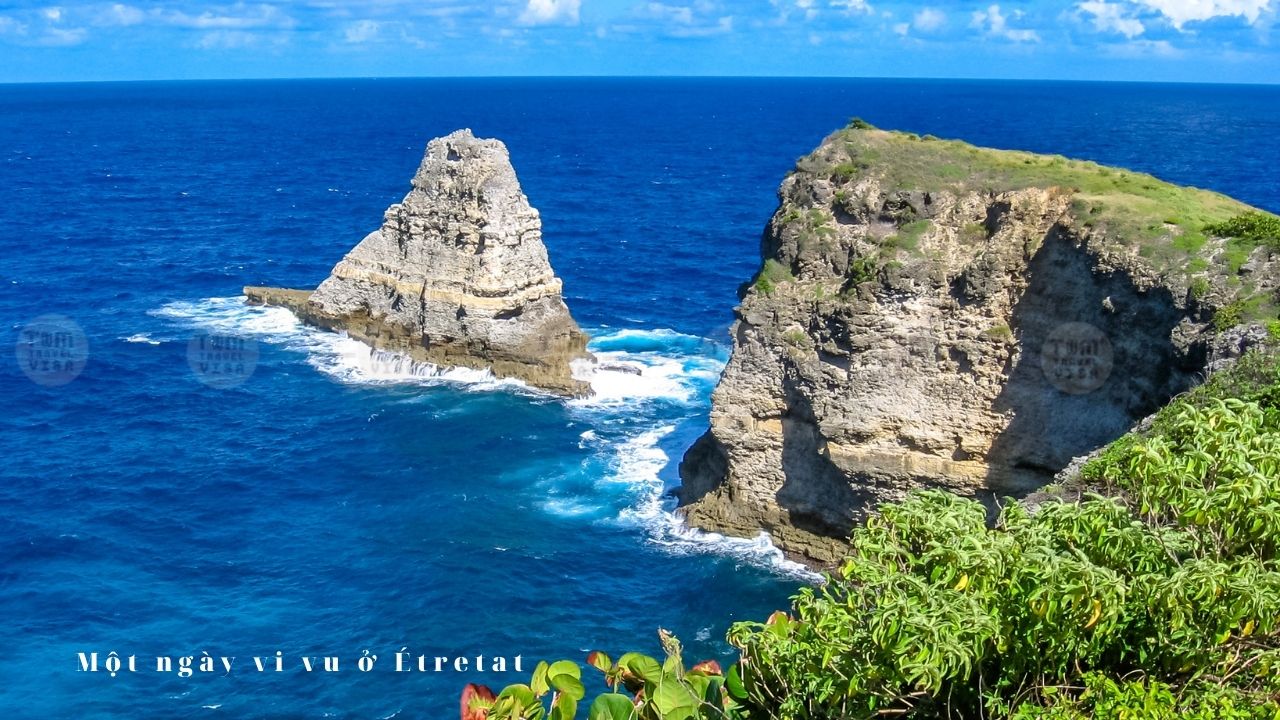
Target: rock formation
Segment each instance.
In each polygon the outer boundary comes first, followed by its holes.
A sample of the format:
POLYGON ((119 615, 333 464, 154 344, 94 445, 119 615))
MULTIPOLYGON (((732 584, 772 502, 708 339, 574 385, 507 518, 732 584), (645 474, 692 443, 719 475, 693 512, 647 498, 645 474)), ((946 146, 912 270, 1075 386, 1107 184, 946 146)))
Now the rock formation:
POLYGON ((1202 227, 1250 209, 1218 194, 1168 185, 1148 176, 1059 158, 975 148, 961 143, 853 127, 830 137, 787 178, 763 242, 764 265, 751 286, 745 286, 733 331, 733 354, 713 398, 710 430, 688 451, 681 465, 681 509, 693 526, 747 537, 764 528, 783 549, 821 564, 840 558, 848 532, 869 508, 919 487, 941 487, 975 497, 1021 496, 1049 482, 1071 459, 1112 440, 1191 383, 1215 356, 1242 350, 1236 339, 1258 333, 1217 333, 1214 328, 1275 315, 1280 262, 1268 248, 1206 236, 1202 227))
POLYGON ((587 356, 586 340, 563 301, 561 280, 553 273, 541 235, 540 217, 522 192, 503 142, 476 138, 466 129, 431 141, 407 196, 386 210, 382 227, 367 236, 339 262, 314 292, 251 287, 244 290, 250 302, 288 307, 308 323, 346 333, 377 348, 407 355, 416 360, 441 365, 490 369, 496 376, 517 378, 539 388, 566 395, 585 395, 590 388, 571 374, 570 362, 587 356))

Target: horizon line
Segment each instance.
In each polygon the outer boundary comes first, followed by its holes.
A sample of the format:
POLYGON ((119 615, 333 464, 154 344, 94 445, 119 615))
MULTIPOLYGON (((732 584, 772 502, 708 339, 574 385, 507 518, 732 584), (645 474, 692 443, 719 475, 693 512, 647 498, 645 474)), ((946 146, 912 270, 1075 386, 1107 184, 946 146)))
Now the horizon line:
POLYGON ((1273 82, 1251 82, 1054 78, 890 76, 804 75, 633 75, 571 74, 567 75, 428 75, 276 76, 209 78, 142 78, 98 80, 25 80, 0 82, 0 87, 50 85, 81 85, 252 82, 422 80, 731 80, 821 80, 955 82, 1037 83, 1136 85, 1202 86, 1280 88, 1280 80, 1273 82))

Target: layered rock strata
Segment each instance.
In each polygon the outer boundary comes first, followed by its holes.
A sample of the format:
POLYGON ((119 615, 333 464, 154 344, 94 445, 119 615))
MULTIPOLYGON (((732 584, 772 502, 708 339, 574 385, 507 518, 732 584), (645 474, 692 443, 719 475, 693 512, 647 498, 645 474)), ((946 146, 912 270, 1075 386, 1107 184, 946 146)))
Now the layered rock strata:
POLYGON ((959 143, 853 127, 830 137, 787 178, 763 242, 764 263, 753 283, 744 287, 733 333, 733 355, 714 394, 710 430, 683 457, 681 510, 693 526, 750 537, 762 529, 791 554, 825 565, 841 557, 849 530, 876 504, 928 486, 977 497, 1022 496, 1049 482, 1071 459, 1110 441, 1191 384, 1215 357, 1241 352, 1240 332, 1219 333, 1225 314, 1238 313, 1240 323, 1275 313, 1280 264, 1270 249, 1203 235, 1202 226, 1250 209, 1218 194, 1168 185, 1148 176, 1060 158, 982 149, 959 143))
POLYGON ((587 357, 586 338, 570 315, 542 240, 540 215, 523 194, 503 142, 476 138, 467 129, 431 141, 406 197, 386 210, 383 224, 348 253, 314 291, 248 287, 244 291, 250 303, 284 306, 312 325, 346 333, 379 349, 399 353, 429 364, 490 369, 496 376, 515 378, 554 393, 575 396, 588 394, 590 386, 573 376, 571 362, 587 357))

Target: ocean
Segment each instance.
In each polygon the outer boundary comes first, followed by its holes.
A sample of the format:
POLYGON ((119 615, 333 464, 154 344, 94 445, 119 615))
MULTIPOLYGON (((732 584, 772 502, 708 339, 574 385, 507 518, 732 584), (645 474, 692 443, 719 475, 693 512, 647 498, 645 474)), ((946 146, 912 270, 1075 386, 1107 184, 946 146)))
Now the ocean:
POLYGON ((476 658, 579 659, 589 650, 659 652, 656 630, 667 627, 684 641, 689 659, 733 657, 723 638, 730 622, 765 618, 810 577, 760 538, 733 540, 689 531, 670 514, 679 458, 706 426, 711 392, 725 360, 737 287, 753 274, 777 187, 796 159, 855 115, 878 125, 990 145, 1092 159, 1219 191, 1280 212, 1280 87, 864 80, 597 79, 367 80, 22 85, 0 86, 0 315, 3 319, 0 516, 0 713, 8 718, 453 717, 465 682, 504 684, 528 679, 516 673, 470 672, 476 658), (370 353, 355 341, 300 326, 285 310, 244 307, 242 285, 313 287, 406 191, 428 140, 462 127, 506 141, 525 192, 543 215, 544 237, 571 309, 600 356, 644 367, 642 375, 610 374, 590 400, 561 401, 475 371, 434 372, 370 353), (73 369, 24 371, 24 329, 49 314, 78 352, 73 369), (413 656, 468 658, 468 672, 395 672, 400 651, 413 656), (208 359, 207 335, 237 359, 220 374, 193 357, 208 359), (339 672, 306 671, 301 657, 338 657, 339 672), (136 671, 105 671, 111 653, 136 659, 136 671), (98 653, 98 672, 83 671, 79 653, 98 653), (173 658, 173 669, 157 672, 157 657, 173 658))

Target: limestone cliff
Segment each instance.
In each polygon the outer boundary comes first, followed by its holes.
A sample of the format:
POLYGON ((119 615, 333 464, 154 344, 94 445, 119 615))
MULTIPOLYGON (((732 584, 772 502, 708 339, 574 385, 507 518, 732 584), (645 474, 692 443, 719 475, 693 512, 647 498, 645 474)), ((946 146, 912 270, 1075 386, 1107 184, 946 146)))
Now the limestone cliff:
POLYGON ((1071 459, 1115 438, 1191 383, 1214 357, 1238 353, 1259 327, 1218 330, 1275 315, 1280 263, 1268 247, 1210 236, 1202 228, 1250 209, 1221 195, 1167 184, 1145 175, 1054 157, 976 148, 960 143, 859 127, 834 133, 787 178, 763 241, 764 264, 753 284, 745 286, 733 331, 733 354, 714 396, 710 428, 681 463, 683 512, 693 526, 744 536, 766 529, 785 550, 824 564, 840 557, 848 531, 870 507, 920 487, 942 487, 974 497, 1021 496, 1050 481, 1071 459))
POLYGON ((571 375, 570 362, 586 356, 586 339, 563 302, 561 280, 553 273, 541 235, 540 217, 522 192, 505 145, 498 140, 476 139, 468 129, 431 141, 407 196, 386 210, 382 227, 367 236, 334 267, 331 274, 313 292, 249 287, 244 290, 250 302, 286 306, 310 324, 345 332, 380 349, 402 353, 420 361, 441 365, 491 369, 496 376, 521 379, 536 387, 567 395, 586 395, 589 386, 571 375))

